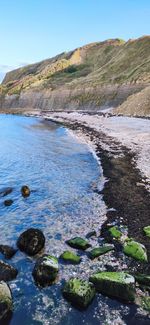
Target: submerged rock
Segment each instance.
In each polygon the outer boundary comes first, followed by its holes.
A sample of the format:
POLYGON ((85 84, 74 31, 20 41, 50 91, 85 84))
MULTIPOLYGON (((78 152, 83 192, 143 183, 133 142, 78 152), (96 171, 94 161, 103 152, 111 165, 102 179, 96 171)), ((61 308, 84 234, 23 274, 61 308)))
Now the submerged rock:
POLYGON ((92 231, 91 231, 86 234, 86 238, 88 239, 92 237, 95 237, 96 235, 96 231, 94 230, 92 231))
POLYGON ((95 295, 95 289, 92 283, 76 278, 71 278, 65 285, 62 292, 63 292, 64 297, 76 307, 83 309, 87 308, 88 306, 92 301, 95 295))
POLYGON ((58 264, 58 259, 55 257, 48 255, 45 254, 45 255, 38 259, 33 270, 32 274, 36 283, 41 285, 42 286, 50 285, 55 280, 59 269, 58 264))
POLYGON ((11 206, 13 204, 13 200, 9 199, 10 200, 5 200, 4 203, 5 206, 11 206))
POLYGON ((123 251, 126 255, 142 262, 146 262, 148 261, 147 254, 145 246, 140 243, 137 242, 132 240, 129 240, 125 242, 123 247, 123 251))
POLYGON ((76 237, 74 238, 73 238, 69 240, 66 241, 67 244, 71 247, 78 249, 85 250, 90 247, 91 247, 91 246, 88 241, 80 237, 76 237))
POLYGON ((118 299, 123 300, 130 302, 134 301, 135 297, 135 280, 133 276, 129 274, 122 272, 101 272, 93 274, 90 278, 90 281, 94 284, 97 291, 103 294, 114 297, 118 299))
POLYGON ((25 186, 22 186, 21 191, 23 197, 26 198, 24 197, 29 197, 30 195, 30 189, 27 185, 23 185, 25 186))
POLYGON ((150 275, 142 274, 135 274, 134 276, 136 280, 138 283, 143 285, 150 286, 150 275))
POLYGON ((0 321, 4 321, 4 320, 12 311, 13 305, 12 301, 12 297, 11 292, 9 287, 5 282, 1 281, 0 284, 0 321))
POLYGON ((118 228, 117 226, 114 226, 110 228, 109 229, 108 231, 111 236, 116 239, 120 239, 122 235, 122 234, 118 228))
POLYGON ((41 251, 45 244, 45 237, 41 230, 34 228, 30 228, 22 233, 18 239, 17 244, 18 248, 22 251, 31 256, 33 256, 37 254, 37 253, 41 251))
POLYGON ((5 188, 4 188, 0 190, 0 196, 3 197, 9 194, 13 191, 13 188, 9 187, 5 188))
POLYGON ((150 226, 146 226, 148 227, 144 227, 143 229, 146 236, 150 237, 150 226))
POLYGON ((67 262, 74 264, 79 264, 81 260, 80 256, 77 255, 70 251, 64 251, 66 252, 62 252, 64 253, 60 255, 60 258, 67 262))
POLYGON ((91 259, 93 259, 107 253, 108 252, 112 250, 114 250, 114 246, 112 245, 108 246, 104 246, 93 248, 89 253, 90 260, 91 259))
POLYGON ((17 250, 10 246, 6 245, 0 245, 0 253, 2 253, 3 254, 5 258, 9 259, 13 257, 17 250))
POLYGON ((10 281, 16 278, 17 274, 18 274, 18 270, 16 269, 12 266, 2 261, 0 261, 0 281, 10 281))

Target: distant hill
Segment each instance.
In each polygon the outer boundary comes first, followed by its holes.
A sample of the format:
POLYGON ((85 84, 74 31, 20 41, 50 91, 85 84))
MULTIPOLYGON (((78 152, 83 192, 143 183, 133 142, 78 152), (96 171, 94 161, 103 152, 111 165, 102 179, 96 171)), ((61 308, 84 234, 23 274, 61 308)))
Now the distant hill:
MULTIPOLYGON (((142 98, 146 95, 149 103, 149 97, 144 89, 150 85, 150 36, 145 36, 138 39, 130 40, 126 42, 120 39, 112 39, 97 43, 93 43, 74 50, 67 53, 62 53, 53 58, 45 60, 41 62, 26 66, 7 73, 0 87, 0 105, 1 109, 7 109, 20 108, 40 109, 41 111, 48 110, 98 109, 113 106, 117 107, 118 112, 130 114, 129 101, 130 97, 133 105, 134 99, 133 95, 139 93, 138 102, 141 94, 142 98), (118 107, 123 104, 127 99, 128 109, 122 105, 120 111, 118 107)), ((146 109, 144 110, 134 107, 134 114, 143 115, 150 115, 150 104, 146 102, 146 109)), ((144 98, 142 100, 143 106, 144 98)))

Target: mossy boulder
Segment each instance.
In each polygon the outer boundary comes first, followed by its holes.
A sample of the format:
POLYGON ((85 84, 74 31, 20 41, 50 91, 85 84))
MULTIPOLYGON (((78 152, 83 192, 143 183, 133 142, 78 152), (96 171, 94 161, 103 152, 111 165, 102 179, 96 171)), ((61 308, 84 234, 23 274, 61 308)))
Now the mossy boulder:
POLYGON ((111 237, 116 239, 120 239, 122 235, 121 231, 119 230, 117 226, 113 226, 114 227, 110 227, 108 230, 109 233, 111 237))
POLYGON ((18 274, 18 270, 12 266, 2 261, 0 261, 0 281, 10 281, 16 278, 17 274, 18 274))
POLYGON ((18 248, 22 251, 31 256, 33 256, 35 255, 42 250, 45 244, 45 237, 41 230, 34 228, 30 228, 22 233, 19 237, 17 243, 18 248))
POLYGON ((136 280, 138 283, 146 286, 150 286, 150 275, 142 274, 135 274, 134 276, 136 280))
POLYGON ((137 242, 132 240, 129 240, 124 243, 123 251, 126 255, 135 259, 142 262, 146 262, 148 261, 147 254, 145 246, 140 243, 137 242))
POLYGON ((150 237, 150 226, 146 226, 148 227, 144 227, 143 229, 146 236, 150 237))
POLYGON ((55 257, 50 255, 46 255, 46 254, 44 255, 38 259, 33 270, 32 274, 36 283, 42 286, 44 286, 51 285, 56 278, 59 268, 58 263, 58 259, 55 257))
POLYGON ((66 241, 67 244, 71 247, 78 249, 85 250, 90 247, 91 247, 91 246, 88 241, 80 237, 75 237, 71 239, 66 241))
POLYGON ((31 192, 29 187, 27 185, 23 185, 25 186, 22 186, 21 191, 22 196, 25 198, 30 196, 30 192, 31 192))
POLYGON ((107 295, 111 297, 114 297, 120 300, 124 300, 130 302, 134 301, 135 297, 135 280, 133 276, 129 274, 122 272, 101 272, 93 274, 90 278, 90 281, 94 284, 97 291, 103 294, 107 295))
POLYGON ((148 296, 144 296, 146 297, 142 297, 141 300, 142 308, 149 312, 150 312, 150 297, 148 296))
POLYGON ((77 255, 70 251, 64 251, 63 254, 60 255, 60 258, 64 260, 65 262, 73 264, 79 264, 81 260, 80 256, 77 255))
POLYGON ((65 285, 63 289, 63 294, 65 298, 69 301, 76 307, 82 309, 86 309, 88 306, 92 301, 95 295, 95 289, 93 284, 83 280, 76 278, 71 278, 65 285))
POLYGON ((89 253, 89 257, 90 259, 94 259, 104 254, 105 254, 110 251, 114 250, 114 246, 112 245, 107 246, 105 245, 106 246, 97 247, 92 249, 89 253))
POLYGON ((11 292, 9 287, 5 282, 1 281, 0 284, 0 322, 1 320, 2 324, 6 323, 4 322, 6 317, 10 314, 11 314, 13 306, 12 299, 12 297, 11 292))

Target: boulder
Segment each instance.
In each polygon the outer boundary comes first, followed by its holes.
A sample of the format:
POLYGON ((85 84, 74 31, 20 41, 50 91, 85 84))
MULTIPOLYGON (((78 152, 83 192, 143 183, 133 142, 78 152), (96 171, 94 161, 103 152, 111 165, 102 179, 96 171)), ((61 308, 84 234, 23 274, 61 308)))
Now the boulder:
POLYGON ((146 236, 150 237, 150 226, 146 226, 148 227, 144 227, 143 229, 146 236))
POLYGON ((88 241, 80 237, 75 237, 71 239, 66 241, 67 244, 71 247, 78 249, 85 250, 90 247, 91 247, 91 246, 88 241))
POLYGON ((114 227, 110 227, 108 231, 111 236, 112 237, 116 239, 121 239, 119 238, 123 235, 122 234, 118 228, 117 226, 112 226, 114 227))
POLYGON ((135 280, 133 276, 129 274, 122 272, 101 272, 93 274, 90 278, 90 281, 94 284, 97 291, 108 296, 113 297, 114 297, 120 300, 124 300, 128 302, 130 302, 134 301, 135 297, 135 280))
POLYGON ((21 191, 23 197, 25 198, 30 196, 30 192, 31 192, 29 187, 27 185, 23 185, 25 186, 22 186, 21 191))
POLYGON ((46 254, 44 255, 38 259, 33 270, 32 274, 36 283, 42 286, 51 285, 54 280, 55 280, 58 273, 59 268, 58 266, 58 262, 57 258, 46 254))
POLYGON ((146 286, 150 286, 150 275, 142 274, 135 274, 134 276, 136 280, 138 283, 146 286))
POLYGON ((64 260, 66 262, 73 264, 79 264, 81 260, 80 256, 77 255, 70 251, 64 251, 63 254, 60 255, 60 258, 64 260))
POLYGON ((22 251, 31 256, 33 256, 35 255, 42 250, 45 244, 45 239, 44 235, 41 230, 34 228, 30 228, 22 233, 19 237, 17 243, 18 248, 22 251))
POLYGON ((62 291, 65 298, 70 302, 76 307, 82 309, 84 309, 88 307, 88 306, 92 301, 95 295, 95 289, 92 283, 76 278, 71 278, 65 285, 62 291))
POLYGON ((0 261, 0 281, 10 281, 16 278, 17 274, 18 274, 18 270, 16 269, 12 266, 2 261, 0 261))
POLYGON ((105 245, 106 246, 97 247, 92 249, 89 253, 89 257, 90 259, 94 259, 104 254, 105 254, 110 251, 114 250, 114 246, 112 245, 107 246, 105 245))
POLYGON ((9 199, 10 200, 5 200, 4 203, 5 206, 11 206, 13 204, 13 200, 9 199))
POLYGON ((126 255, 142 262, 146 262, 148 261, 147 254, 145 246, 140 243, 137 242, 132 240, 129 240, 125 242, 123 247, 123 251, 126 255))
POLYGON ((3 254, 5 258, 9 259, 13 257, 17 250, 10 246, 6 245, 0 245, 0 253, 2 253, 3 254))
POLYGON ((9 194, 12 194, 10 193, 14 190, 10 187, 6 187, 8 188, 4 188, 0 190, 0 196, 3 197, 9 194))
POLYGON ((1 281, 0 284, 0 320, 2 323, 2 324, 6 323, 4 321, 6 317, 7 317, 11 314, 13 306, 12 299, 12 297, 11 292, 9 287, 5 282, 1 281))

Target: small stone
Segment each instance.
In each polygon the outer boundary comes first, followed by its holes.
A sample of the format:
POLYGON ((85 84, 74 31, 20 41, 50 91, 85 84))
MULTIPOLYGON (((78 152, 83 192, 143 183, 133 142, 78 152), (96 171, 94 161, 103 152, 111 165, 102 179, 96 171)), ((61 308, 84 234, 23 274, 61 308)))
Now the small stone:
POLYGON ((11 247, 7 245, 0 245, 0 253, 2 253, 3 254, 5 258, 9 259, 13 257, 17 250, 12 247, 11 247))
POLYGON ((136 280, 138 283, 143 285, 150 286, 150 275, 142 274, 135 274, 134 276, 136 280))
POLYGON ((146 296, 144 297, 142 297, 141 300, 142 308, 149 312, 150 312, 150 297, 146 296))
POLYGON ((12 194, 10 193, 14 190, 10 187, 6 188, 4 188, 0 190, 0 196, 3 197, 9 194, 12 194))
POLYGON ((146 226, 148 227, 144 227, 143 229, 146 236, 150 237, 150 226, 146 226))
POLYGON ((59 269, 58 265, 58 261, 57 258, 46 254, 44 256, 40 257, 37 261, 33 270, 32 274, 36 283, 42 286, 51 285, 54 280, 55 280, 59 269))
POLYGON ((94 230, 92 231, 91 231, 86 234, 86 238, 88 239, 92 237, 95 237, 96 235, 96 231, 94 230))
POLYGON ((17 243, 18 248, 22 251, 31 256, 33 256, 40 252, 43 248, 45 244, 45 239, 44 235, 41 230, 34 228, 30 228, 22 233, 19 237, 17 243))
POLYGON ((13 200, 9 199, 10 200, 5 200, 4 203, 5 206, 11 206, 13 204, 13 200))
POLYGON ((18 270, 16 269, 12 266, 2 261, 0 261, 0 281, 10 281, 16 278, 17 274, 18 274, 18 270))
POLYGON ((135 241, 129 239, 129 240, 124 243, 123 251, 126 255, 142 262, 146 262, 148 261, 147 254, 145 246, 135 241))
POLYGON ((118 228, 117 226, 114 226, 110 228, 109 229, 108 231, 111 236, 116 239, 121 239, 119 238, 123 235, 122 234, 118 228))
POLYGON ((100 256, 109 252, 110 251, 114 250, 114 246, 112 245, 108 246, 104 246, 93 248, 89 253, 89 255, 90 259, 94 259, 100 256))
POLYGON ((60 255, 60 258, 64 260, 66 262, 68 262, 74 264, 79 264, 81 260, 80 256, 77 255, 70 251, 65 251, 64 253, 60 255))
POLYGON ((23 197, 25 198, 30 196, 30 189, 27 185, 23 185, 25 186, 22 186, 21 191, 23 197))
POLYGON ((88 241, 80 237, 76 237, 74 238, 73 238, 69 240, 66 241, 67 244, 71 247, 78 249, 85 250, 90 247, 91 247, 91 246, 88 241))
POLYGON ((6 317, 8 317, 11 313, 13 308, 12 297, 11 292, 9 287, 6 282, 1 281, 0 284, 0 321, 2 321, 4 325, 6 317))
POLYGON ((65 285, 62 292, 63 292, 64 297, 76 307, 82 309, 86 309, 88 306, 92 301, 95 295, 95 289, 92 283, 76 278, 71 278, 65 285))
POLYGON ((131 302, 134 301, 135 297, 135 280, 133 276, 129 274, 122 272, 109 272, 105 271, 107 272, 99 272, 94 274, 90 277, 90 281, 94 284, 97 291, 108 296, 127 301, 131 302))

